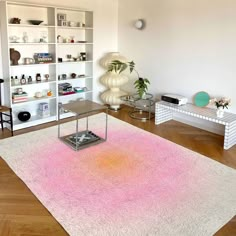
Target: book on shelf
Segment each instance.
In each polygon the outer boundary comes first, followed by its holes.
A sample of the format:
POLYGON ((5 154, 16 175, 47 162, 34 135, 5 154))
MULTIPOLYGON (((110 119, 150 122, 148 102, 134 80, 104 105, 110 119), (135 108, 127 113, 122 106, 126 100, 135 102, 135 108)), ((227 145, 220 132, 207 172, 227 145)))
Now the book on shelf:
POLYGON ((66 95, 75 94, 77 92, 73 91, 59 91, 59 94, 62 95, 66 95))
POLYGON ((12 94, 12 98, 15 98, 13 99, 18 98, 24 98, 28 96, 29 95, 25 92, 24 92, 20 94, 16 93, 14 93, 12 94))
POLYGON ((12 99, 12 102, 15 103, 23 102, 28 100, 27 96, 26 98, 22 98, 12 99))

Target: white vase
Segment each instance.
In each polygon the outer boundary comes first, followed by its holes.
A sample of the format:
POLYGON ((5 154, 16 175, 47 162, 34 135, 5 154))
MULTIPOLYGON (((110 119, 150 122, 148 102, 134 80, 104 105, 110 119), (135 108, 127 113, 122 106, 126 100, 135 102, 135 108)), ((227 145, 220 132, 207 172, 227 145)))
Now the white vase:
POLYGON ((219 107, 218 109, 217 107, 216 113, 218 118, 223 118, 224 116, 224 111, 223 107, 219 107))

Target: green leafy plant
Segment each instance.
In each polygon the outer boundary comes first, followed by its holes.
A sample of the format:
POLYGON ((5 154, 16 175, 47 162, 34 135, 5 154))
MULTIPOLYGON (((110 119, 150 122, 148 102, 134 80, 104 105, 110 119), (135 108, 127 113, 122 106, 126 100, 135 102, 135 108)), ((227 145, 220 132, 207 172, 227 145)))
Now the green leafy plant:
POLYGON ((129 68, 130 73, 132 73, 134 71, 137 73, 138 77, 138 78, 134 83, 134 85, 137 90, 137 92, 141 98, 145 93, 146 93, 148 89, 148 84, 149 86, 150 82, 147 78, 141 78, 140 79, 139 74, 135 69, 135 64, 133 61, 127 62, 122 62, 118 60, 113 60, 108 66, 108 72, 110 72, 114 71, 119 74, 129 68))
POLYGON ((113 60, 108 66, 108 72, 110 72, 115 71, 115 72, 120 74, 122 72, 128 68, 129 66, 130 72, 131 74, 134 69, 135 65, 135 63, 133 61, 129 62, 122 62, 118 60, 113 60))
POLYGON ((139 95, 141 97, 147 92, 148 88, 148 84, 150 84, 150 81, 146 78, 140 78, 134 82, 135 88, 136 88, 139 95))

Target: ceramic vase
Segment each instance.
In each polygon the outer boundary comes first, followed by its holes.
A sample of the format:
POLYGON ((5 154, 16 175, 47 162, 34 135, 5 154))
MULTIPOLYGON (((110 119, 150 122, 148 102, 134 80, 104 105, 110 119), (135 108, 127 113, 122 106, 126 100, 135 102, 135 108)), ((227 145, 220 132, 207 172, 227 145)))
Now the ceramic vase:
POLYGON ((218 109, 217 107, 216 113, 218 118, 223 118, 224 116, 224 111, 223 107, 219 107, 218 109))

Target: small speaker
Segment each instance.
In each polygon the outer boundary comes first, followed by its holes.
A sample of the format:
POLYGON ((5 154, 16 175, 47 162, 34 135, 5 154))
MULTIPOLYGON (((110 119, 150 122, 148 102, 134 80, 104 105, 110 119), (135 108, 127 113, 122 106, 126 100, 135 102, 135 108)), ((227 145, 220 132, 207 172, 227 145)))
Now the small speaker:
POLYGON ((30 112, 26 111, 22 111, 18 113, 18 119, 23 122, 24 122, 28 121, 31 117, 31 116, 30 112))

